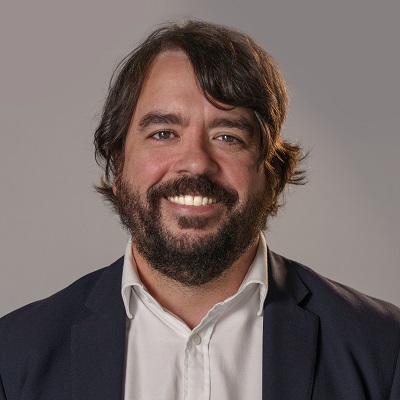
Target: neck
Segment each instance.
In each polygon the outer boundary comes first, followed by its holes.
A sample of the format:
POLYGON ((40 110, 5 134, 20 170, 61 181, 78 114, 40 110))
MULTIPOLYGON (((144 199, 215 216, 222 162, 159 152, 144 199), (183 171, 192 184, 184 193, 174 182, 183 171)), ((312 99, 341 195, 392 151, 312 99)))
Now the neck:
POLYGON ((192 329, 197 326, 215 304, 221 302, 234 295, 238 290, 255 256, 258 245, 258 238, 241 256, 237 261, 233 264, 218 278, 206 284, 199 286, 186 286, 168 277, 153 269, 132 244, 132 251, 140 278, 142 282, 148 291, 159 303, 164 308, 178 317, 192 329))

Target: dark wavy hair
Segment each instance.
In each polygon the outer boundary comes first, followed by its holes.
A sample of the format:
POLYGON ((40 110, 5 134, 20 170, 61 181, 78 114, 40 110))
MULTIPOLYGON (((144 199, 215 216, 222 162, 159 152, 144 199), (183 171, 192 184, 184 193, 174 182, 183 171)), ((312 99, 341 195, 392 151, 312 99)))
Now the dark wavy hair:
POLYGON ((190 20, 165 25, 152 32, 144 41, 121 61, 115 70, 110 83, 108 95, 103 109, 100 123, 96 131, 94 140, 96 161, 104 170, 100 185, 95 188, 115 207, 116 199, 112 189, 113 180, 121 173, 124 160, 124 145, 131 121, 145 79, 150 66, 157 55, 167 50, 180 50, 186 53, 192 65, 199 84, 207 98, 215 105, 215 100, 233 107, 243 107, 253 110, 260 126, 260 144, 259 163, 264 165, 267 177, 268 195, 268 215, 274 215, 283 202, 281 196, 286 184, 303 184, 305 180, 305 172, 298 169, 299 162, 304 158, 301 148, 284 140, 281 136, 281 129, 285 118, 288 101, 286 85, 273 58, 249 37, 237 31, 223 26, 196 20, 190 20))

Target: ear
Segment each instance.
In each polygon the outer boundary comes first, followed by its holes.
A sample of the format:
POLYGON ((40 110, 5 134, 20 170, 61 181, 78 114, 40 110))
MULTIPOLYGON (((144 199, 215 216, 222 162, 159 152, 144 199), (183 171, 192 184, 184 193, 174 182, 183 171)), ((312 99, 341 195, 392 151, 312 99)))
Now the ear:
POLYGON ((116 179, 114 178, 112 186, 112 190, 115 196, 117 196, 117 192, 116 179))

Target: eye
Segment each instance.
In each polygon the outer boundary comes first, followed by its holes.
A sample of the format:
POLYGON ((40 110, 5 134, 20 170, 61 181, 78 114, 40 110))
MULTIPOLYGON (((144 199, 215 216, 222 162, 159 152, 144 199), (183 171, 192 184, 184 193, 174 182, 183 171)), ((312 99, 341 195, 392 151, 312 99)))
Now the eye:
POLYGON ((223 134, 219 136, 215 139, 231 144, 242 144, 243 142, 241 139, 235 136, 227 134, 223 134))
POLYGON ((174 138, 174 133, 171 131, 164 130, 156 132, 150 136, 153 138, 157 140, 167 140, 172 138, 173 136, 174 138))

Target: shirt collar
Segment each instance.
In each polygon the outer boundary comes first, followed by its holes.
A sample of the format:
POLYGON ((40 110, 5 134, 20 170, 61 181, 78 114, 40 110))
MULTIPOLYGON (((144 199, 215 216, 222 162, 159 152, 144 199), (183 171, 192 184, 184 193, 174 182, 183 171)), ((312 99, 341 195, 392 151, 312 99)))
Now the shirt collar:
POLYGON ((268 289, 268 266, 267 247, 265 237, 263 232, 260 232, 259 239, 258 247, 256 255, 252 263, 249 268, 247 273, 238 291, 239 294, 242 291, 247 287, 252 284, 259 284, 260 301, 260 305, 257 314, 261 316, 263 312, 264 304, 268 289))
POLYGON ((133 315, 131 314, 129 305, 133 286, 138 286, 142 288, 144 287, 140 279, 137 269, 136 264, 133 257, 132 250, 132 242, 130 238, 127 244, 125 252, 124 259, 122 278, 122 289, 121 291, 126 313, 129 319, 133 319, 133 315))
MULTIPOLYGON (((255 284, 259 284, 260 302, 260 306, 257 314, 261 316, 263 312, 263 308, 268 288, 268 274, 267 247, 265 237, 263 232, 260 232, 259 242, 257 252, 255 258, 250 266, 246 275, 236 295, 240 293, 250 285, 255 284)), ((130 311, 130 300, 132 293, 132 287, 136 286, 143 290, 144 287, 140 279, 132 253, 132 242, 130 238, 127 244, 125 252, 122 279, 122 287, 121 292, 127 316, 130 319, 134 318, 130 311)))

